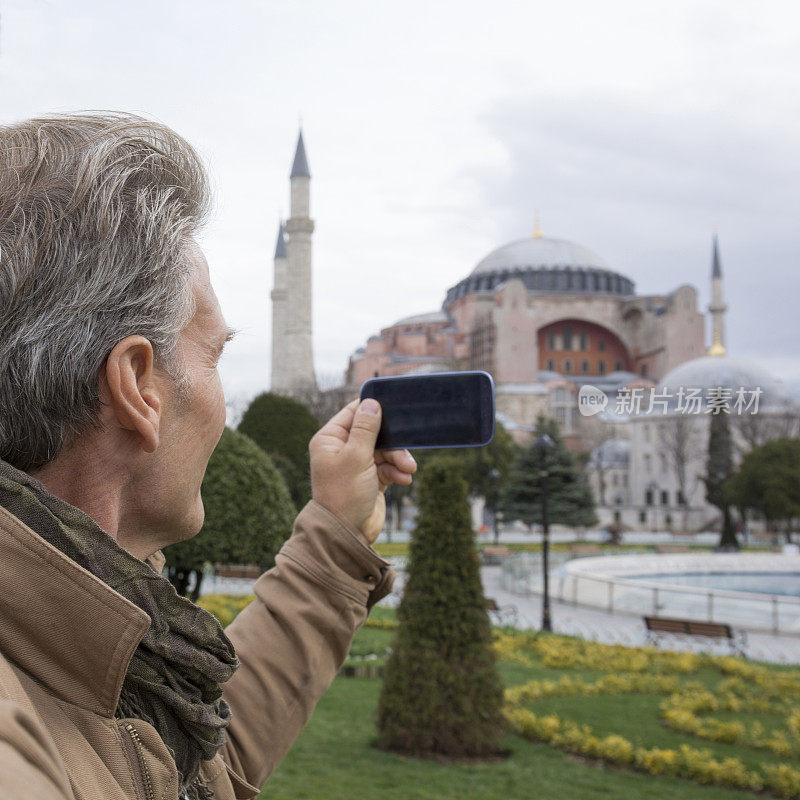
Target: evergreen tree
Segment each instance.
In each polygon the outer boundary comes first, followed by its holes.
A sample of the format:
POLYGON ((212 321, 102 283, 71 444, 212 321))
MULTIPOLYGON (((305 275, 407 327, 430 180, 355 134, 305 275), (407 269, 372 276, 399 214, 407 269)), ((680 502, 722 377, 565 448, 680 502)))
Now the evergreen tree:
POLYGON ((308 447, 310 440, 320 427, 319 422, 304 404, 294 399, 270 393, 263 393, 252 401, 243 416, 237 430, 251 438, 264 452, 275 457, 275 464, 281 472, 289 489, 294 504, 299 510, 311 499, 310 470, 308 447))
POLYGON ((499 422, 495 424, 495 432, 492 442, 485 446, 448 449, 417 450, 412 453, 418 464, 418 475, 422 475, 428 461, 449 458, 456 464, 467 483, 469 496, 490 497, 494 489, 494 482, 491 476, 492 470, 498 470, 500 482, 504 481, 513 462, 516 451, 516 446, 511 436, 499 422))
POLYGON ((534 438, 544 434, 549 435, 555 446, 545 451, 531 445, 520 452, 510 470, 506 487, 501 497, 500 507, 506 520, 520 520, 528 525, 541 524, 542 499, 541 494, 541 472, 546 469, 547 475, 548 522, 572 526, 587 526, 596 524, 597 520, 594 510, 594 498, 585 474, 576 457, 563 444, 557 424, 554 420, 539 416, 534 438))
POLYGON ((733 471, 732 441, 728 413, 711 414, 706 475, 704 479, 706 487, 706 498, 709 503, 719 508, 722 513, 722 527, 719 547, 727 549, 740 549, 731 514, 731 503, 725 486, 733 471))
POLYGON ((192 574, 196 577, 191 599, 196 600, 199 595, 203 567, 207 562, 229 564, 254 564, 266 569, 274 565, 274 556, 291 532, 295 511, 284 480, 267 455, 246 436, 226 428, 209 462, 201 489, 205 512, 204 525, 199 534, 191 539, 169 546, 165 550, 169 578, 179 593, 186 594, 192 574))
POLYGON ((800 517, 800 439, 784 438, 771 441, 755 448, 744 457, 737 472, 731 478, 725 488, 727 499, 740 508, 747 508, 757 511, 770 523, 784 522, 786 541, 790 541, 792 520, 800 517))
POLYGON ((429 462, 420 481, 418 525, 411 543, 408 579, 398 613, 400 625, 393 651, 387 664, 378 711, 379 745, 384 748, 418 756, 487 757, 500 752, 502 688, 491 643, 491 627, 481 586, 478 556, 473 538, 465 482, 447 459, 429 462))
MULTIPOLYGON (((497 510, 500 495, 506 484, 509 472, 517 451, 517 447, 511 436, 498 421, 492 442, 485 446, 451 449, 419 450, 412 452, 418 465, 417 477, 423 475, 428 461, 446 458, 450 460, 454 468, 459 470, 467 483, 469 496, 482 497, 486 500, 486 509, 497 510)), ((409 487, 408 493, 414 493, 418 480, 409 487)), ((498 531, 497 519, 495 519, 495 537, 498 531)), ((392 499, 403 496, 393 493, 392 499)))

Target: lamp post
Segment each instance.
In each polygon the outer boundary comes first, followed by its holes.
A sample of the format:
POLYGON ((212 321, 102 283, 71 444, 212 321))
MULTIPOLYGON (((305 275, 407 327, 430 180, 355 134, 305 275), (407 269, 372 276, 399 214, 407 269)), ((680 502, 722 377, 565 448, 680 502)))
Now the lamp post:
POLYGON ((655 482, 651 482, 648 486, 648 491, 650 495, 651 504, 653 507, 653 523, 654 529, 657 533, 658 523, 658 501, 659 499, 658 494, 659 490, 658 486, 655 482))
POLYGON ((492 507, 493 523, 494 545, 499 545, 499 537, 498 514, 497 510, 498 506, 498 492, 500 473, 499 469, 493 468, 489 473, 492 489, 492 507))
POLYGON ((540 454, 540 481, 542 512, 543 550, 543 597, 541 630, 546 631, 552 631, 549 589, 549 526, 547 510, 547 494, 549 473, 548 468, 548 452, 556 446, 550 435, 542 434, 534 441, 534 446, 540 454))

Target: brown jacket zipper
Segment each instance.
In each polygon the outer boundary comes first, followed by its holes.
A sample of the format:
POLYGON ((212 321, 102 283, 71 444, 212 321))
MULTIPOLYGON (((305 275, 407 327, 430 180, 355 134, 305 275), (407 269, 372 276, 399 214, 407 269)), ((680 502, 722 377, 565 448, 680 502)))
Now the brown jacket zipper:
POLYGON ((150 775, 145 761, 141 743, 138 732, 131 723, 127 723, 124 727, 128 735, 123 737, 129 752, 132 750, 134 755, 133 761, 138 762, 139 770, 134 769, 135 776, 137 780, 142 797, 146 800, 154 800, 154 795, 150 775))

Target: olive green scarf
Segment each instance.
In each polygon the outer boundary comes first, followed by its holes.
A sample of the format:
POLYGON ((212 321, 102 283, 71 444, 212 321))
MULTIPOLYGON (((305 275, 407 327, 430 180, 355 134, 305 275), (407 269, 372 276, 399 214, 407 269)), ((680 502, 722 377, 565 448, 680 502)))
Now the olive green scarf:
POLYGON ((40 482, 0 460, 0 504, 52 545, 147 613, 152 620, 129 665, 116 711, 118 718, 136 717, 153 725, 174 756, 179 775, 180 789, 191 800, 204 800, 214 795, 198 779, 199 761, 211 759, 225 742, 225 730, 230 720, 230 710, 222 696, 221 684, 231 678, 238 665, 234 648, 214 616, 176 593, 172 585, 149 565, 124 550, 85 513, 50 494, 40 482))

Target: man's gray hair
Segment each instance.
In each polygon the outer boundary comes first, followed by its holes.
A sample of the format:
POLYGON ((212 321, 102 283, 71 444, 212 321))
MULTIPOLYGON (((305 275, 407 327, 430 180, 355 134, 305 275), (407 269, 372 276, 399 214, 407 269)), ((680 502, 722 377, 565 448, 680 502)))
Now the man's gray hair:
POLYGON ((186 141, 164 125, 128 113, 54 115, 0 127, 0 457, 20 469, 31 472, 49 462, 81 432, 96 424, 100 407, 98 378, 113 346, 129 335, 142 335, 152 343, 157 364, 175 378, 179 373, 175 350, 179 334, 193 315, 187 245, 202 223, 211 202, 207 176, 198 155, 186 141))

